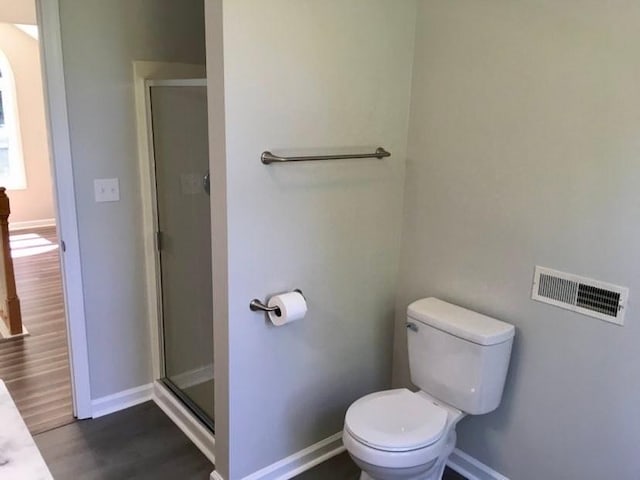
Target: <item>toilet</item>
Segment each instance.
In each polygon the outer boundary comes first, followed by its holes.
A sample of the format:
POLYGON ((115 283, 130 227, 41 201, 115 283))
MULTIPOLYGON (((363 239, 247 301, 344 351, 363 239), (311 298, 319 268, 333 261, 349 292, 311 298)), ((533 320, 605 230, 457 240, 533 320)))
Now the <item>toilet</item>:
POLYGON ((434 298, 425 298, 411 303, 407 311, 408 356, 412 384, 420 389, 417 393, 404 388, 373 393, 356 400, 347 410, 343 432, 343 442, 352 459, 362 469, 361 480, 438 480, 442 478, 447 459, 454 449, 456 442, 455 426, 464 416, 485 414, 494 410, 499 406, 507 373, 515 329, 512 325, 434 298))

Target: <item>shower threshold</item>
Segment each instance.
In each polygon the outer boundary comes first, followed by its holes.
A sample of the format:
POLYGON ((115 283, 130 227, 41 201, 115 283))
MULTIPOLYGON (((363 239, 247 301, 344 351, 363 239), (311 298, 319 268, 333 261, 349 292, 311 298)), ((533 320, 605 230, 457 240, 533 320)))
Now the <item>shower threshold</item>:
POLYGON ((215 427, 214 420, 200 407, 192 400, 169 379, 165 377, 160 380, 187 409, 212 433, 215 433, 215 427))

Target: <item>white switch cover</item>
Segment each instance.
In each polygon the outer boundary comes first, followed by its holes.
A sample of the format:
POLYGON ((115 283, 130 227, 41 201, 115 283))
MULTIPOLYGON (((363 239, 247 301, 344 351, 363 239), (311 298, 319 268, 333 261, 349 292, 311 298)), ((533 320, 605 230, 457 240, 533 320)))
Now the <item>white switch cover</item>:
POLYGON ((94 179, 95 201, 98 202, 112 202, 120 200, 119 193, 119 182, 118 178, 110 178, 108 179, 94 179))

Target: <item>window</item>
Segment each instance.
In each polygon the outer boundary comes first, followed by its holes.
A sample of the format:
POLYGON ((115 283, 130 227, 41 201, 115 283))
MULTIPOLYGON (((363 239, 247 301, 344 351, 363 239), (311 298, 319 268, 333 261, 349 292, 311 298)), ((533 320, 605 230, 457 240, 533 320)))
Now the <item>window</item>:
POLYGON ((22 152, 14 83, 11 69, 5 57, 0 50, 0 185, 10 189, 26 189, 26 182, 22 152))

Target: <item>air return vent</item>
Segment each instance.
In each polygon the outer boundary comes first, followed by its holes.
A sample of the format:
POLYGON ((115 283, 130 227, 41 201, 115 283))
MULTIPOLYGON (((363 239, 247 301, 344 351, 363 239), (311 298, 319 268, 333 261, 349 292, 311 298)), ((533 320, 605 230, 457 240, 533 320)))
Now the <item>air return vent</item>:
POLYGON ((536 266, 532 292, 532 299, 620 325, 624 324, 624 316, 628 295, 628 288, 614 285, 542 267, 536 266))

